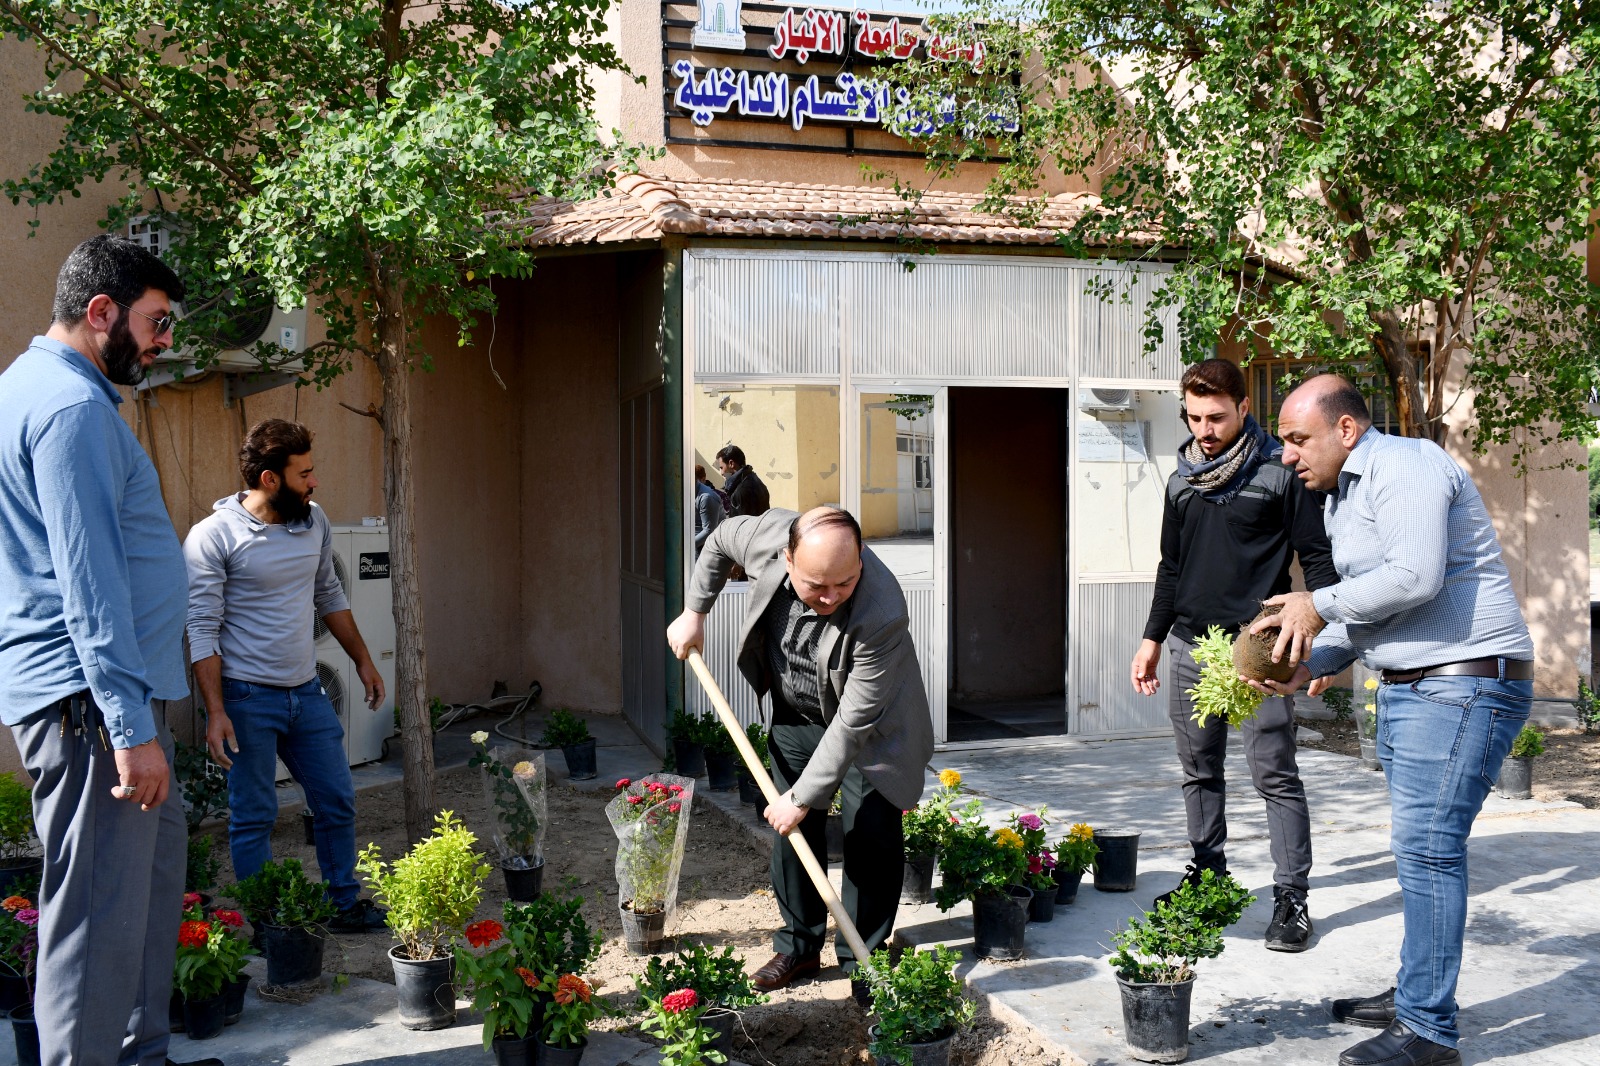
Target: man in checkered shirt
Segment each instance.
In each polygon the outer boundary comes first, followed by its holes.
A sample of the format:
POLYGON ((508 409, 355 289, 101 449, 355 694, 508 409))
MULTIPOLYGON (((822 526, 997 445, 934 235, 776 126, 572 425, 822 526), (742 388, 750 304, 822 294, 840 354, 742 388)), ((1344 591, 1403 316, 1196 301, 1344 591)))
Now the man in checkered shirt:
POLYGON ((1282 605, 1281 614, 1261 620, 1251 630, 1282 627, 1274 654, 1301 664, 1289 682, 1256 684, 1270 694, 1293 691, 1309 681, 1315 695, 1356 658, 1379 672, 1377 749, 1392 796, 1391 844, 1403 897, 1404 932, 1396 987, 1377 996, 1333 1002, 1335 1019, 1385 1031, 1342 1052, 1340 1066, 1454 1066, 1459 1063, 1455 991, 1463 949, 1467 893, 1466 838, 1511 745, 1528 718, 1532 697, 1532 643, 1483 500, 1465 471, 1431 441, 1385 435, 1374 429, 1361 393, 1345 379, 1325 374, 1308 380, 1286 398, 1278 419, 1284 458, 1311 489, 1329 493, 1323 516, 1340 582, 1312 593, 1292 593, 1265 601, 1282 605))

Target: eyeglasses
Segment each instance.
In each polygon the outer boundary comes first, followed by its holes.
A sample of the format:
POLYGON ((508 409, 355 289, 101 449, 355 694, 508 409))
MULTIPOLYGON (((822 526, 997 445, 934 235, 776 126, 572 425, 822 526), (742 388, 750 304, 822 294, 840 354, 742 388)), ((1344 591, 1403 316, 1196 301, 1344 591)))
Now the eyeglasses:
POLYGON ((176 320, 175 316, 169 313, 158 319, 138 311, 129 305, 114 301, 121 307, 130 312, 144 318, 155 326, 155 335, 159 336, 172 330, 176 320))

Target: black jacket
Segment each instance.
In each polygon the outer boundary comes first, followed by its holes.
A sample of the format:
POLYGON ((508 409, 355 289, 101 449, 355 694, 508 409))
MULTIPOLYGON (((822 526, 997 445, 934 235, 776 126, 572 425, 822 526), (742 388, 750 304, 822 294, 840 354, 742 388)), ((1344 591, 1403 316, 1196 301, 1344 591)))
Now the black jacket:
POLYGON ((1232 634, 1258 614, 1262 600, 1291 590, 1290 562, 1298 552, 1308 588, 1314 590, 1339 582, 1323 523, 1323 494, 1311 492, 1275 455, 1262 464, 1244 487, 1225 504, 1206 499, 1178 474, 1172 475, 1167 486, 1155 593, 1143 637, 1162 643, 1169 633, 1190 642, 1216 624, 1232 634))
POLYGON ((770 509, 770 495, 766 486, 749 465, 744 465, 728 478, 724 486, 730 501, 730 515, 760 516, 770 509))

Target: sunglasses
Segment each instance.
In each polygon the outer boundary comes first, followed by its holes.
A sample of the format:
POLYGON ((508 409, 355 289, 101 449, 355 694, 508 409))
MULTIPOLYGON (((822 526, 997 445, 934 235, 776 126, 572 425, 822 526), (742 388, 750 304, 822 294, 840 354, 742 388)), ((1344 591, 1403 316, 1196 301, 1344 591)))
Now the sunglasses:
POLYGON ((157 319, 137 310, 126 304, 117 302, 120 307, 151 322, 155 328, 155 335, 159 336, 172 330, 176 320, 175 316, 171 312, 157 319))

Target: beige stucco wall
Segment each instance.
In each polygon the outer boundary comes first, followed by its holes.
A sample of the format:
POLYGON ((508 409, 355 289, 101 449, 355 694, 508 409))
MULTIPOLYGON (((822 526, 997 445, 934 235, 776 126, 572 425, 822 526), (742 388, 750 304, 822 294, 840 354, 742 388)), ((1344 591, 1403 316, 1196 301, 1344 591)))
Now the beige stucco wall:
POLYGON ((840 500, 839 411, 838 388, 825 386, 748 387, 738 392, 708 395, 703 387, 693 390, 694 461, 705 466, 711 484, 721 487, 723 480, 713 465, 713 457, 724 445, 735 444, 743 450, 747 462, 767 486, 772 507, 802 510, 840 500))

